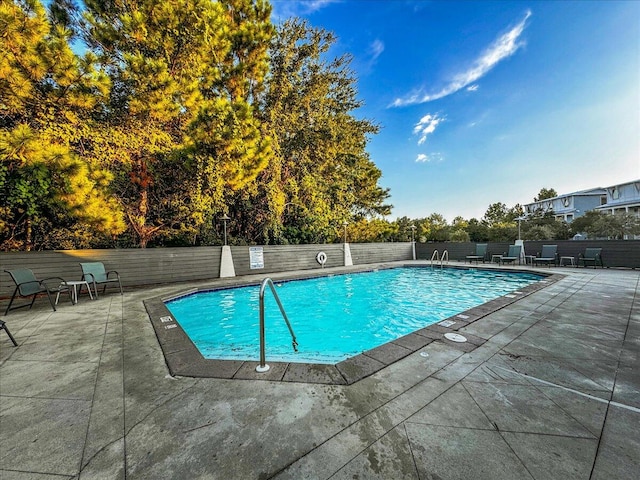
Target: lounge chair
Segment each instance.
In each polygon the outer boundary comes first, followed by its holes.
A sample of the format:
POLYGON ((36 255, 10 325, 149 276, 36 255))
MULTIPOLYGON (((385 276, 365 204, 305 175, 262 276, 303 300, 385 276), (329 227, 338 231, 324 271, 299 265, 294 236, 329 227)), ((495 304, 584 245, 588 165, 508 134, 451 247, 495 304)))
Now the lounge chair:
POLYGON ((98 298, 97 285, 102 284, 104 285, 103 290, 103 295, 105 292, 108 284, 117 282, 122 296, 123 292, 119 275, 117 271, 106 271, 103 262, 90 262, 88 263, 80 263, 83 272, 82 279, 93 285, 96 298, 98 298))
POLYGON ((61 291, 67 291, 69 288, 64 279, 60 277, 51 277, 40 280, 36 278, 32 270, 24 268, 22 269, 4 270, 9 274, 16 285, 15 289, 5 312, 5 317, 11 309, 12 310, 28 306, 30 308, 32 307, 38 294, 42 293, 46 293, 49 299, 52 309, 56 311, 55 305, 51 293, 57 293, 61 291), (33 297, 30 303, 12 307, 13 302, 17 296, 24 297, 33 297), (56 281, 56 287, 47 286, 47 282, 51 283, 52 279, 56 281))
POLYGON ((585 268, 589 264, 593 264, 595 270, 598 264, 602 267, 604 267, 601 254, 602 248, 586 248, 584 254, 580 252, 578 259, 578 266, 580 266, 580 262, 585 268))
POLYGON ((533 261, 536 266, 539 263, 543 264, 547 264, 547 266, 551 266, 552 262, 555 266, 557 263, 557 245, 543 245, 541 253, 535 257, 534 257, 533 261))
POLYGON ((521 245, 510 245, 508 253, 505 253, 500 259, 500 263, 504 264, 505 263, 509 263, 517 261, 521 264, 521 245))
POLYGON ((8 329, 5 322, 1 320, 0 321, 0 330, 4 330, 7 334, 12 342, 14 346, 18 346, 16 341, 8 329))
POLYGON ((477 264, 477 261, 482 260, 484 264, 487 252, 487 244, 476 244, 476 249, 475 254, 467 255, 466 258, 470 263, 475 260, 477 264))

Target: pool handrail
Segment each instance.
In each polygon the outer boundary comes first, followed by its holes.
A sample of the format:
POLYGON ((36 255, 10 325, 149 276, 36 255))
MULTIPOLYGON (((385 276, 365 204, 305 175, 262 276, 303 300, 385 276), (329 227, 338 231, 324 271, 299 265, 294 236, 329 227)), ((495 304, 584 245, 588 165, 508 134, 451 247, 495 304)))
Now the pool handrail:
POLYGON ((445 249, 442 254, 442 256, 440 260, 440 264, 441 268, 442 268, 445 261, 446 261, 448 265, 449 261, 449 259, 448 250, 445 249))
POLYGON ((432 254, 430 261, 431 268, 432 266, 433 268, 434 261, 440 263, 440 267, 442 268, 445 261, 449 264, 449 259, 448 250, 445 249, 442 254, 441 258, 437 249, 435 249, 432 254))
POLYGON ((269 286, 275 299, 292 337, 292 346, 294 351, 297 352, 297 347, 298 345, 295 334, 277 293, 273 281, 268 277, 262 281, 259 293, 259 304, 260 326, 260 363, 256 368, 256 372, 263 373, 267 372, 270 368, 265 359, 265 317, 264 296, 267 284, 269 286))

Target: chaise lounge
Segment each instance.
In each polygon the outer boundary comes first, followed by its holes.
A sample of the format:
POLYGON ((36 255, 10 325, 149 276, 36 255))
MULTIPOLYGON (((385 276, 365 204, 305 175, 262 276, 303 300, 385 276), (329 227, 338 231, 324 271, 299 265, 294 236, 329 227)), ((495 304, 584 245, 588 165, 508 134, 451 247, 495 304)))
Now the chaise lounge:
POLYGON ((509 251, 500 257, 500 264, 509 263, 515 263, 516 259, 521 264, 521 253, 522 245, 509 245, 509 251))
POLYGON ((604 268, 601 253, 603 248, 586 248, 584 254, 580 252, 578 259, 578 266, 580 266, 580 262, 585 268, 589 264, 593 264, 595 270, 598 264, 604 268))
POLYGON ((486 256, 488 244, 476 244, 476 249, 475 254, 467 255, 466 258, 470 263, 474 260, 477 264, 480 259, 484 264, 486 256))
POLYGON ((533 258, 534 265, 540 264, 545 264, 550 267, 552 263, 555 265, 557 264, 557 245, 543 245, 541 253, 533 258))

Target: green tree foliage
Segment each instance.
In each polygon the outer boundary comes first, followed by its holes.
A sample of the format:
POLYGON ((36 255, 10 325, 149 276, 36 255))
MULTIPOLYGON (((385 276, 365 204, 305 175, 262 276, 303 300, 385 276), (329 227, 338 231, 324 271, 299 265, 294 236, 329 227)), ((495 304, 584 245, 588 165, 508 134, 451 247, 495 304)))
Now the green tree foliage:
POLYGON ((469 242, 471 238, 470 233, 467 231, 469 227, 469 222, 462 217, 457 215, 452 222, 450 236, 450 240, 456 242, 469 242))
POLYGON ((93 154, 116 173, 115 183, 119 198, 140 246, 146 246, 153 238, 178 236, 195 238, 204 224, 209 222, 214 212, 223 208, 225 191, 240 188, 266 165, 270 142, 262 136, 249 99, 262 83, 267 64, 265 55, 270 29, 268 19, 269 9, 264 2, 187 0, 113 2, 102 0, 88 0, 81 28, 86 45, 97 52, 114 85, 110 97, 101 135, 96 135, 93 154))
POLYGON ((223 207, 227 196, 246 185, 267 165, 271 154, 270 141, 253 110, 256 97, 262 88, 267 68, 267 46, 273 30, 269 21, 270 7, 266 2, 245 0, 170 0, 160 3, 150 0, 122 2, 106 0, 87 0, 85 17, 80 26, 88 46, 97 52, 113 83, 102 134, 96 136, 93 154, 116 172, 115 182, 121 203, 140 246, 146 246, 151 239, 178 237, 195 239, 223 207))
POLYGON ((440 242, 449 240, 450 228, 446 220, 441 214, 434 213, 418 222, 419 236, 427 241, 433 241, 440 242))
MULTIPOLYGON (((378 218, 371 219, 361 219, 353 224, 349 224, 347 230, 347 241, 355 243, 388 242, 398 235, 399 231, 399 225, 395 222, 391 222, 378 218)), ((410 241, 410 235, 409 238, 402 241, 410 241)))
MULTIPOLYGON (((378 184, 382 175, 365 150, 370 136, 378 133, 378 125, 353 113, 361 106, 349 55, 331 59, 329 52, 336 40, 332 34, 292 18, 276 30, 270 22, 271 5, 265 0, 86 0, 78 7, 73 0, 51 0, 48 13, 38 0, 0 0, 0 241, 4 249, 99 247, 114 241, 129 246, 202 244, 219 241, 222 213, 230 214, 229 237, 236 243, 317 243, 342 241, 346 221, 349 241, 410 241, 413 224, 416 238, 425 241, 513 241, 517 234, 516 218, 522 215, 521 205, 491 204, 481 221, 456 217, 450 226, 440 214, 414 220, 404 217, 393 222, 381 218, 390 213, 389 192, 378 184), (71 50, 70 42, 82 42, 86 53, 82 57, 71 50)), ((638 231, 637 221, 630 216, 594 217, 583 228, 591 235, 619 238, 638 231)), ((521 223, 524 239, 567 238, 571 233, 567 224, 541 214, 521 223)), ((555 197, 555 190, 543 188, 535 200, 555 197)))
POLYGON ((509 211, 506 205, 500 201, 489 206, 484 215, 483 220, 487 225, 491 227, 499 224, 508 222, 510 220, 509 215, 509 211))
POLYGON ((556 220, 552 212, 547 212, 543 213, 539 211, 522 222, 521 228, 522 232, 522 237, 526 240, 553 240, 551 239, 562 240, 567 239, 571 237, 569 226, 565 221, 556 220))
POLYGON ((552 188, 549 189, 545 188, 541 188, 540 192, 538 194, 534 199, 534 202, 538 202, 543 200, 548 199, 554 198, 558 196, 557 192, 552 188))
POLYGON ((489 239, 489 229, 488 225, 484 222, 474 218, 469 220, 466 230, 470 237, 470 241, 475 242, 487 242, 489 239))
POLYGON ((291 20, 282 24, 272 42, 270 52, 271 66, 263 108, 266 124, 273 139, 274 158, 257 180, 249 193, 242 196, 234 215, 243 217, 242 223, 253 230, 247 233, 251 241, 284 243, 339 241, 342 222, 352 223, 390 212, 390 206, 384 204, 389 192, 377 186, 381 174, 366 152, 367 136, 379 130, 370 121, 356 119, 351 112, 362 105, 356 98, 355 77, 349 69, 350 57, 345 56, 328 61, 324 58, 335 39, 333 35, 320 29, 313 29, 301 20, 291 20))
POLYGON ((412 235, 415 241, 417 240, 418 234, 418 229, 413 219, 405 216, 397 219, 391 224, 395 226, 394 229, 395 233, 391 236, 390 240, 397 242, 404 242, 411 241, 412 235))
POLYGON ((571 234, 587 234, 589 238, 612 239, 623 239, 627 236, 631 236, 640 234, 640 220, 632 214, 625 213, 612 215, 596 211, 589 211, 582 216, 576 219, 570 224, 571 234))
POLYGON ((455 229, 451 231, 450 236, 450 241, 455 242, 469 242, 471 237, 469 233, 463 229, 455 229))
POLYGON ((91 114, 108 89, 108 80, 94 69, 95 58, 90 54, 81 59, 71 51, 68 43, 71 32, 62 26, 51 24, 41 3, 35 0, 15 1, 0 0, 0 125, 0 223, 0 236, 4 249, 19 248, 29 250, 34 247, 34 233, 54 219, 56 226, 66 225, 71 227, 79 221, 96 232, 112 235, 122 232, 124 225, 119 208, 106 189, 110 179, 109 173, 84 160, 77 153, 80 140, 77 131, 91 119, 91 114))

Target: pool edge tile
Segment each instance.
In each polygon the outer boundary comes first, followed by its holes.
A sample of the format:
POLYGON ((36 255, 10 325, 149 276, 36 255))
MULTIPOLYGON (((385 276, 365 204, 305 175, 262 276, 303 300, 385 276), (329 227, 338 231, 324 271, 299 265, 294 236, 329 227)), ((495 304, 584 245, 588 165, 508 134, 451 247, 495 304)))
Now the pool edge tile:
MULTIPOLYGON (((456 322, 449 327, 433 324, 335 364, 319 364, 276 362, 269 362, 271 369, 265 373, 255 372, 257 361, 205 359, 173 317, 164 302, 168 299, 192 294, 195 290, 189 288, 178 293, 150 298, 143 301, 151 322, 170 374, 174 376, 247 380, 258 380, 343 385, 350 385, 377 372, 435 341, 441 342, 458 350, 469 352, 483 344, 486 340, 475 336, 465 343, 450 342, 442 334, 456 331, 527 296, 551 285, 566 276, 562 274, 535 272, 522 269, 522 273, 536 273, 545 279, 519 289, 520 294, 510 297, 503 296, 455 315, 447 319, 456 322)), ((243 282, 240 278, 235 281, 218 287, 197 288, 196 291, 231 288, 256 284, 255 281, 243 282)), ((323 276, 314 271, 312 275, 284 278, 295 280, 323 276)), ((374 268, 362 266, 358 271, 372 271, 395 267, 385 266, 374 268)), ((405 267, 418 267, 410 264, 405 267)), ((465 268, 453 266, 448 268, 465 268)))

